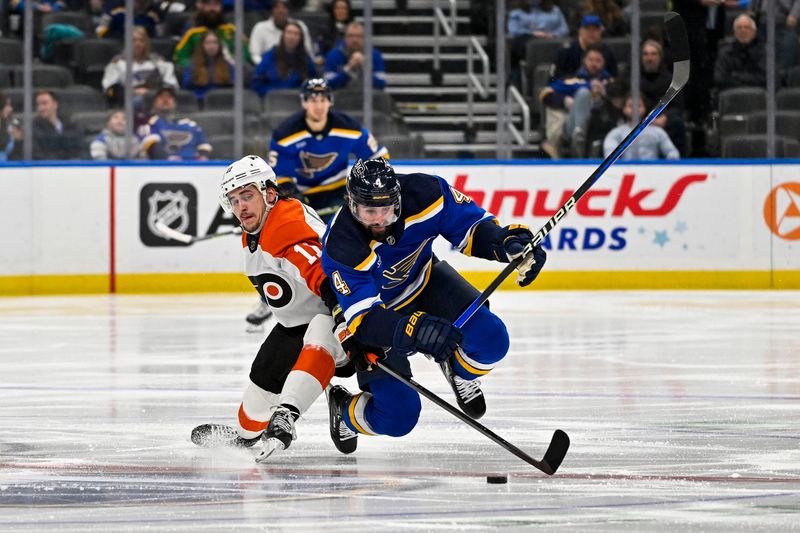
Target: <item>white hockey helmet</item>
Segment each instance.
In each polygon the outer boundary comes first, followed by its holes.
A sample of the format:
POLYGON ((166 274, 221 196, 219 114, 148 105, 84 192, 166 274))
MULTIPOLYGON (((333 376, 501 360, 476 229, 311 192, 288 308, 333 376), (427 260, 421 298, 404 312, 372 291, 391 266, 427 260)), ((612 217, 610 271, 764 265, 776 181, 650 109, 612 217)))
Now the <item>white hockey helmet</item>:
POLYGON ((255 185, 262 193, 269 208, 266 196, 267 186, 277 189, 275 172, 262 158, 256 155, 248 155, 231 164, 224 173, 220 188, 219 202, 226 213, 232 214, 233 210, 227 194, 239 188, 249 185, 255 185))

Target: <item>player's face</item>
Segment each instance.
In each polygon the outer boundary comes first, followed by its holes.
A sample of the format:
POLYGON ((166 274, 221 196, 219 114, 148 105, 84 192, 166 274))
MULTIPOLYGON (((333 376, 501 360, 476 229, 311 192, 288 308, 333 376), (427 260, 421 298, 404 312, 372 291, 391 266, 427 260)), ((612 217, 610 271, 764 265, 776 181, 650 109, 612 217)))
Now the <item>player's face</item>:
POLYGON ((315 122, 319 122, 325 119, 331 106, 331 103, 327 96, 319 94, 315 94, 307 97, 303 104, 308 120, 315 122))
POLYGON ((251 232, 256 230, 260 224, 266 209, 266 205, 262 194, 254 185, 250 185, 233 190, 227 195, 235 216, 241 223, 244 229, 251 232))
POLYGON ((394 206, 381 206, 377 207, 369 206, 357 205, 356 210, 355 217, 365 228, 369 230, 373 237, 378 238, 385 236, 389 228, 397 219, 395 208, 394 206))

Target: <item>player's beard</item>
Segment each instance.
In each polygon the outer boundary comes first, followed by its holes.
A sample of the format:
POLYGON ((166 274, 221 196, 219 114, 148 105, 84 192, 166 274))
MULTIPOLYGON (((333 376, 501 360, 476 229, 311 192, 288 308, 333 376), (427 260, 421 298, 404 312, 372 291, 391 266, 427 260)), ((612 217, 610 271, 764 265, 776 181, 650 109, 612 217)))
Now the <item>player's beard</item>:
POLYGON ((368 231, 374 240, 381 242, 389 235, 392 224, 386 226, 372 225, 367 227, 368 231))

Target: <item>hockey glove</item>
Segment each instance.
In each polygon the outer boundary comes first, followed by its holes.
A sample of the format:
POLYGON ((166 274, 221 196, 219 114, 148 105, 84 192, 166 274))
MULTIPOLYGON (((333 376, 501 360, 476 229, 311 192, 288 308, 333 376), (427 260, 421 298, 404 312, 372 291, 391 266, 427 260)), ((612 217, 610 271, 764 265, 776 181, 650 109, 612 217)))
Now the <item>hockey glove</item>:
POLYGON ((459 345, 463 340, 463 335, 460 329, 447 320, 419 311, 409 316, 397 324, 393 336, 393 348, 405 352, 417 351, 432 356, 436 362, 441 362, 446 360, 454 354, 459 345))
MULTIPOLYGON (((349 330, 343 320, 337 323, 334 329, 334 332, 348 358, 353 364, 356 371, 371 371, 373 363, 384 360, 387 357, 382 349, 367 346, 359 342, 349 330)), ((334 318, 338 314, 334 311, 334 318)))
MULTIPOLYGON (((495 245, 495 255, 499 257, 506 256, 508 263, 515 259, 523 252, 525 248, 533 239, 533 235, 527 226, 521 225, 510 225, 503 228, 502 240, 495 245)), ((546 262, 546 253, 540 244, 533 248, 532 253, 528 254, 516 268, 518 272, 516 282, 520 287, 525 287, 534 281, 546 262)))

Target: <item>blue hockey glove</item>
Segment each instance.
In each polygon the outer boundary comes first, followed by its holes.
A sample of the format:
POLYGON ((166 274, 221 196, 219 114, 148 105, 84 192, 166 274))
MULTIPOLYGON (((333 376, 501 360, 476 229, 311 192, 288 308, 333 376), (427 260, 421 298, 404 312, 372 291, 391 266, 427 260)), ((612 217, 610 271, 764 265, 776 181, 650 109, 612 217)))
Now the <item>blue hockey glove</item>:
POLYGON ((399 351, 406 352, 417 351, 432 356, 436 362, 441 362, 446 360, 454 354, 459 345, 463 340, 463 335, 460 329, 447 320, 418 311, 397 324, 393 336, 393 348, 399 351))
MULTIPOLYGON (((522 253, 524 249, 533 239, 533 235, 527 226, 521 225, 510 225, 503 228, 504 234, 502 241, 502 250, 508 259, 509 262, 515 259, 522 253)), ((534 281, 543 267, 546 260, 546 253, 540 244, 535 247, 516 268, 518 272, 516 283, 523 288, 534 281)))

